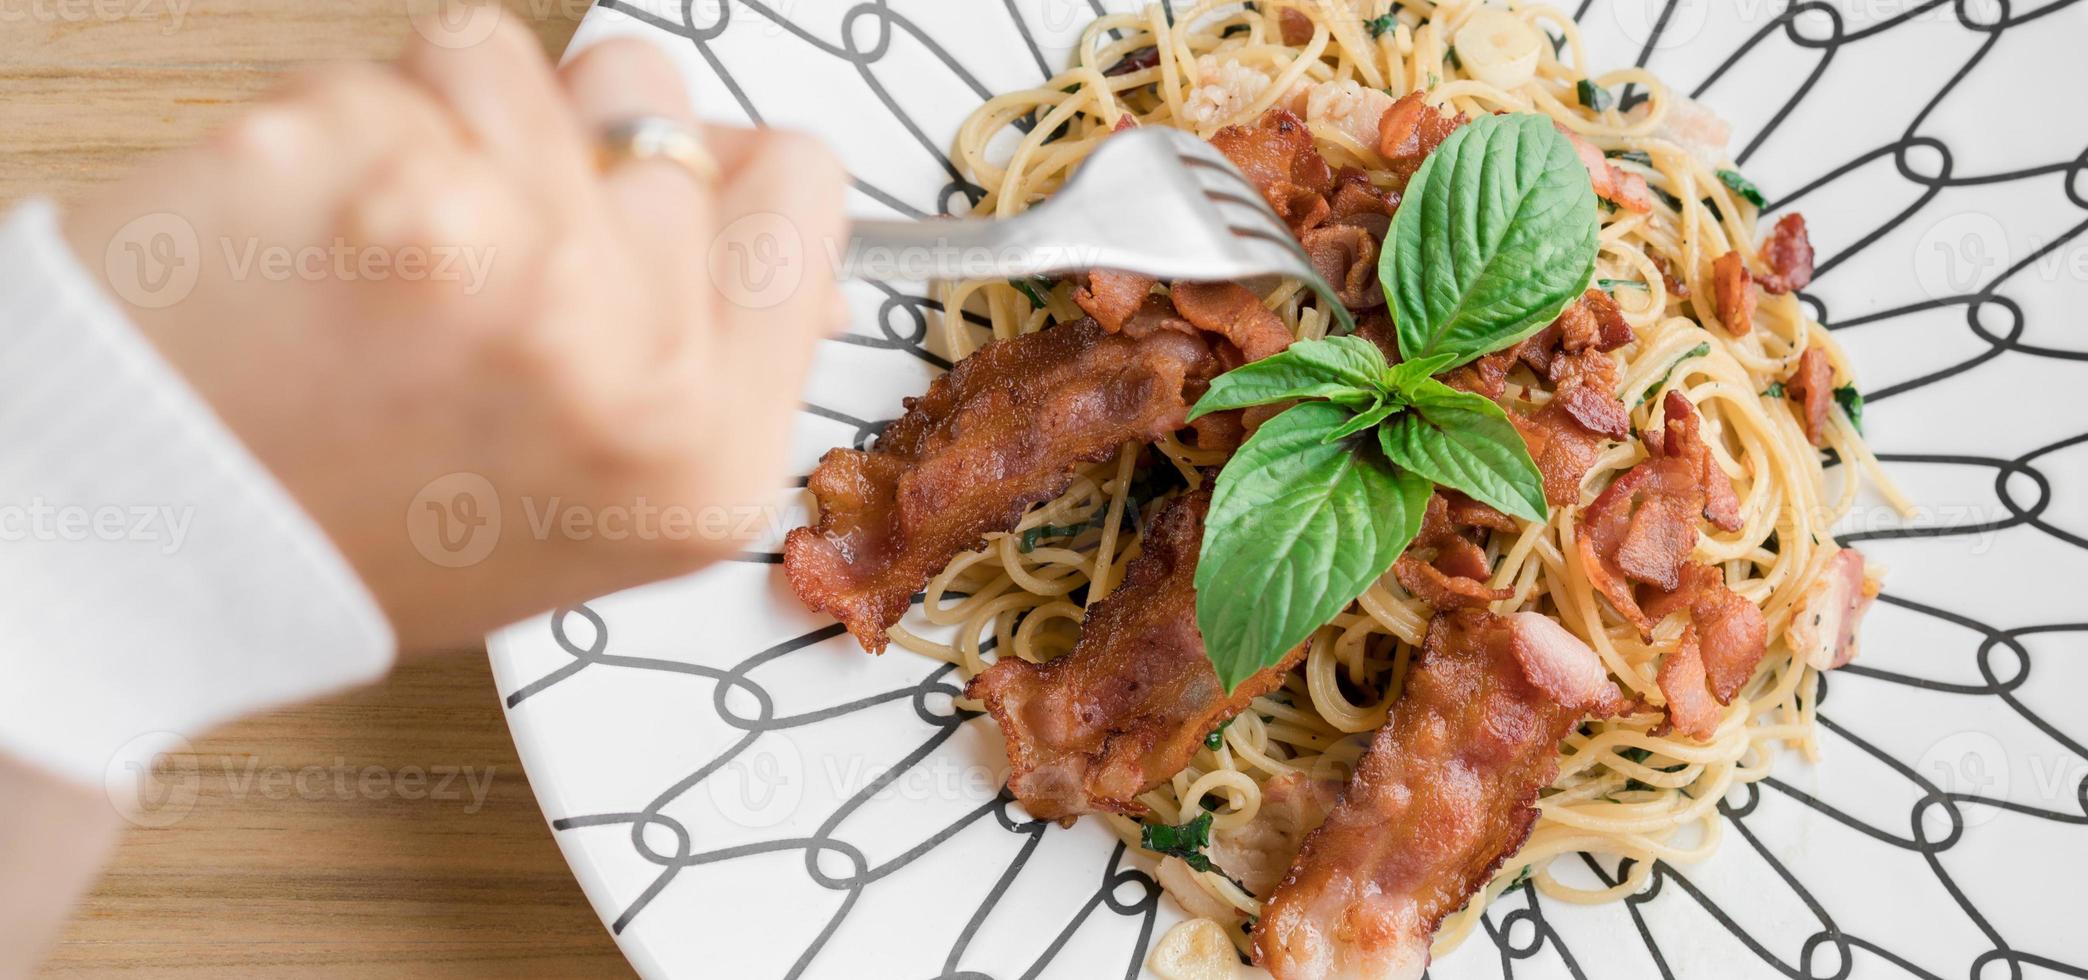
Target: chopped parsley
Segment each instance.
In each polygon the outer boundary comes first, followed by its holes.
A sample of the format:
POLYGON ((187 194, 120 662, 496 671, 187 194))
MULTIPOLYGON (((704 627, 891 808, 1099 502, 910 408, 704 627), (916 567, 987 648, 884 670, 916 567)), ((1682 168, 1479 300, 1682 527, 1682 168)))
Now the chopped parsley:
POLYGON ((1834 389, 1833 396, 1860 435, 1862 431, 1862 419, 1864 407, 1864 400, 1860 391, 1852 384, 1834 389))
POLYGON ((1667 371, 1655 385, 1649 387, 1640 397, 1636 404, 1644 404, 1657 391, 1662 390, 1677 368, 1686 361, 1699 357, 1706 356, 1710 353, 1710 346, 1708 341, 1699 344, 1685 352, 1672 363, 1667 371))
POLYGON ((1391 13, 1387 14, 1365 21, 1364 25, 1373 38, 1378 38, 1389 32, 1396 30, 1397 24, 1396 16, 1391 13))
POLYGON ((1214 868, 1203 850, 1209 843, 1209 835, 1214 818, 1213 814, 1207 812, 1180 826, 1144 824, 1141 833, 1141 846, 1149 851, 1179 857, 1193 869, 1199 871, 1209 871, 1214 868))
POLYGON ((1576 88, 1578 99, 1583 106, 1599 112, 1609 109, 1615 102, 1609 91, 1584 78, 1577 82, 1576 88))
POLYGON ((1784 382, 1780 381, 1772 381, 1762 393, 1763 397, 1778 398, 1785 397, 1786 391, 1784 382))
POLYGON ((1217 727, 1207 734, 1204 740, 1205 747, 1215 751, 1223 745, 1223 733, 1234 719, 1228 718, 1217 727))
POLYGON ((1719 169, 1716 173, 1721 182, 1738 195, 1760 209, 1764 205, 1765 199, 1757 187, 1737 171, 1729 169, 1719 169))

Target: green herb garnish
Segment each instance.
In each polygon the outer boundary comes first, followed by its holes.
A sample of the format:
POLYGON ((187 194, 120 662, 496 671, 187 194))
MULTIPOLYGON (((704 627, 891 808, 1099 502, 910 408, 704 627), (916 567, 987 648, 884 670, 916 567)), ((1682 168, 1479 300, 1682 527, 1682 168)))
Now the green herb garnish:
POLYGON ((1707 356, 1710 352, 1710 344, 1706 340, 1685 352, 1672 363, 1656 384, 1646 389, 1635 404, 1642 405, 1656 392, 1662 389, 1680 366, 1687 361, 1699 357, 1707 356))
POLYGON ((1025 279, 1013 279, 1008 281, 1009 285, 1016 289, 1029 299, 1034 308, 1045 308, 1048 304, 1044 297, 1056 284, 1051 278, 1038 276, 1025 279))
POLYGON ((1216 378, 1190 415, 1300 400, 1257 430, 1219 473, 1195 577, 1198 623, 1210 658, 1228 689, 1276 662, 1384 574, 1417 533, 1426 504, 1438 483, 1520 518, 1537 521, 1549 515, 1541 478, 1522 438, 1498 405, 1485 397, 1449 387, 1432 375, 1520 341, 1553 321, 1592 279, 1599 227, 1593 193, 1571 143, 1542 115, 1485 116, 1456 130, 1415 172, 1381 255, 1379 273, 1394 319, 1402 364, 1391 366, 1378 346, 1355 336, 1304 342, 1216 378))
POLYGON ((1461 61, 1457 53, 1454 44, 1445 48, 1445 63, 1451 68, 1461 70, 1461 61))
POLYGON ((1864 400, 1860 391, 1852 384, 1834 389, 1834 397, 1858 433, 1862 433, 1862 420, 1864 408, 1864 400))
POLYGON ((1028 529, 1022 532, 1018 546, 1018 550, 1023 553, 1031 553, 1043 539, 1066 538, 1073 537, 1087 530, 1099 527, 1106 521, 1106 506, 1089 519, 1069 525, 1042 525, 1028 529))
POLYGON ((1215 751, 1223 745, 1223 733, 1234 719, 1228 718, 1217 727, 1207 734, 1204 740, 1204 746, 1215 751))
POLYGON ((1777 398, 1781 398, 1785 396, 1786 390, 1784 382, 1780 381, 1772 381, 1762 392, 1763 397, 1777 398))
POLYGON ((1757 187, 1737 171, 1729 169, 1720 169, 1715 173, 1721 182, 1738 195, 1759 209, 1764 205, 1765 199, 1757 187))
POLYGON ((1614 99, 1607 90, 1584 78, 1577 82, 1576 91, 1579 101, 1583 106, 1599 112, 1608 110, 1614 103, 1614 99))
POLYGON ((1373 38, 1378 38, 1388 32, 1396 30, 1398 20, 1394 14, 1389 13, 1363 22, 1365 27, 1373 38))
POLYGON ((1608 154, 1610 158, 1639 164, 1648 167, 1653 165, 1650 156, 1643 151, 1635 150, 1627 151, 1613 151, 1608 154))
POLYGON ((1598 278, 1595 282, 1598 287, 1606 291, 1613 291, 1617 288, 1633 288, 1643 290, 1647 288, 1647 284, 1639 280, 1631 279, 1598 278))
POLYGON ((1214 816, 1207 812, 1180 826, 1145 824, 1141 832, 1141 846, 1150 851, 1180 858, 1196 871, 1209 871, 1214 868, 1203 851, 1209 844, 1209 836, 1214 816))

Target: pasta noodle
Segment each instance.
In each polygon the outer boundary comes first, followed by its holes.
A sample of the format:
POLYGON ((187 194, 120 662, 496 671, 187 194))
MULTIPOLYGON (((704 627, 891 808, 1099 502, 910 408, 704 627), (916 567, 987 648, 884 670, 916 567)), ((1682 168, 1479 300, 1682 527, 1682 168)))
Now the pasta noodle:
MULTIPOLYGON (((1249 123, 1302 87, 1347 80, 1397 96, 1413 91, 1474 117, 1499 111, 1543 113, 1604 151, 1637 151, 1615 164, 1641 174, 1657 193, 1651 213, 1605 212, 1595 275, 1610 282, 1637 341, 1623 351, 1620 396, 1641 429, 1666 390, 1678 389, 1699 406, 1717 464, 1732 478, 1747 521, 1737 532, 1702 532, 1696 557, 1723 566, 1734 591, 1762 607, 1772 640, 1768 656, 1704 744, 1667 732, 1654 665, 1680 641, 1673 623, 1646 641, 1598 600, 1573 545, 1576 506, 1555 507, 1548 523, 1492 537, 1492 587, 1514 590, 1493 612, 1545 611, 1590 643, 1622 689, 1652 709, 1585 724, 1563 744, 1558 779, 1540 798, 1536 830, 1484 891, 1440 928, 1438 953, 1467 937, 1487 903, 1526 874, 1546 896, 1579 903, 1614 900, 1644 885, 1654 860, 1695 861, 1719 846, 1718 800, 1735 786, 1761 779, 1780 749, 1815 752, 1811 701, 1816 671, 1780 641, 1802 591, 1820 574, 1834 546, 1827 529, 1853 504, 1859 466, 1891 503, 1905 508, 1842 411, 1833 411, 1828 445, 1854 466, 1832 482, 1785 400, 1764 393, 1812 345, 1845 363, 1832 338, 1791 295, 1764 296, 1753 330, 1737 337, 1699 324, 1712 321, 1710 260, 1732 248, 1753 254, 1757 213, 1697 154, 1661 134, 1678 96, 1645 70, 1625 69, 1591 77, 1604 88, 1635 87, 1644 99, 1628 111, 1581 106, 1575 86, 1590 77, 1574 21, 1552 7, 1359 0, 1293 0, 1313 28, 1303 44, 1283 43, 1278 4, 1210 0, 1167 17, 1161 7, 1098 18, 1083 33, 1072 68, 1037 89, 1000 95, 981 106, 961 128, 954 159, 983 190, 976 213, 1006 217, 1049 197, 1127 112, 1142 125, 1176 126, 1207 137, 1225 125, 1249 123), (1506 87, 1473 74, 1473 56, 1451 60, 1448 39, 1479 12, 1504 12, 1546 38, 1529 73, 1506 87), (1632 859, 1623 881, 1602 889, 1573 884, 1551 873, 1553 858, 1584 851, 1632 859), (1106 75, 1129 53, 1152 48, 1153 66, 1106 75), (1663 270, 1687 284, 1687 299, 1669 293, 1663 270)), ((1040 662, 1065 652, 1077 638, 1082 610, 1106 595, 1140 545, 1135 531, 1160 503, 1133 497, 1140 456, 1197 484, 1224 455, 1169 439, 1084 468, 1066 493, 1026 514, 1017 529, 957 558, 927 586, 927 619, 956 630, 946 645, 894 627, 893 641, 976 675, 993 655, 1040 662), (1086 585, 1084 604, 1067 598, 1086 585)), ((1261 782, 1285 772, 1344 773, 1386 717, 1433 612, 1386 576, 1311 639, 1302 667, 1238 718, 1181 773, 1140 800, 1170 824, 1214 806, 1219 829, 1245 823, 1259 810, 1261 782)), ((1080 316, 1064 285, 1028 284, 1044 301, 1040 308, 1015 283, 948 284, 945 309, 977 312, 989 331, 947 315, 937 340, 954 359, 986 342, 1080 316)), ((1287 282, 1264 298, 1302 340, 1324 336, 1330 320, 1312 293, 1287 282)), ((1383 169, 1376 149, 1323 119, 1307 119, 1328 162, 1383 169)), ((1193 877, 1207 898, 1256 916, 1261 901, 1218 872, 1193 877)), ((1645 457, 1634 440, 1603 454, 1586 484, 1598 487, 1645 457)), ((1105 814, 1115 831, 1137 846, 1139 823, 1105 814)), ((1509 395, 1527 410, 1549 395, 1510 385, 1509 395)))

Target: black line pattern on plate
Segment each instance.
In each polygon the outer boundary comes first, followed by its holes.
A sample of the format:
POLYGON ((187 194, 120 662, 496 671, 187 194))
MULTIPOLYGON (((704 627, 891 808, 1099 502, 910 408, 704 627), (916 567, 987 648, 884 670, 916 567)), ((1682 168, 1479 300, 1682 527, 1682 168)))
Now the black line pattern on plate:
MULTIPOLYGON (((1826 159, 1766 210, 1833 208, 1850 174, 1885 159, 1913 192, 1910 204, 1822 255, 1815 284, 1801 299, 1836 331, 1891 329, 1931 311, 1959 309, 1976 351, 1915 377, 1864 393, 1873 404, 1938 385, 2007 356, 2066 362, 2088 361, 2088 351, 2028 342, 2028 314, 2013 287, 2088 231, 2088 148, 2067 159, 2014 161, 2006 171, 1963 173, 1952 143, 1927 130, 1933 113, 2025 26, 2065 10, 2068 16, 2038 25, 2088 41, 2088 20, 2075 0, 1918 0, 1890 17, 1852 28, 1834 3, 1803 0, 1772 9, 1691 92, 1716 104, 1742 98, 1775 108, 1764 123, 1734 143, 1741 164, 1787 135, 1785 126, 1851 50, 1945 16, 1980 41, 1964 59, 1928 69, 1938 82, 1896 139, 1843 160, 1826 159), (1948 190, 2054 180, 2082 218, 1988 280, 1937 298, 1832 320, 1825 296, 1838 287, 1832 271, 1878 245, 1948 190), (1782 91, 1735 92, 1727 81, 1779 43, 1811 58, 1782 91)), ((813 629, 718 668, 618 651, 609 621, 581 605, 550 617, 549 639, 569 660, 508 694, 512 711, 586 671, 638 671, 698 677, 713 683, 709 709, 740 736, 635 811, 553 815, 556 830, 627 826, 631 851, 658 870, 647 888, 607 915, 619 935, 679 880, 725 862, 779 852, 801 854, 806 877, 842 899, 784 975, 802 976, 879 882, 972 827, 992 827, 1020 842, 1004 865, 973 869, 990 886, 947 947, 941 978, 987 978, 963 967, 985 922, 1023 878, 1054 826, 1021 817, 1004 790, 898 856, 876 864, 839 829, 872 795, 933 755, 973 717, 947 703, 959 689, 948 666, 927 667, 916 682, 815 711, 778 717, 775 696, 749 674, 762 665, 835 651, 814 647, 843 635, 838 624, 813 629), (764 736, 903 701, 929 729, 927 737, 804 837, 714 848, 665 810, 764 736)), ((1801 935, 1749 931, 1745 903, 1772 899, 1723 894, 1682 867, 1656 861, 1648 887, 1622 902, 1655 976, 1677 978, 1688 956, 1662 941, 1659 912, 1679 902, 1695 905, 1749 957, 1718 974, 1841 980, 1858 971, 1919 977, 2024 978, 2026 969, 2088 978, 2088 940, 2076 935, 2071 950, 2027 947, 1963 887, 1967 866, 1951 866, 1977 818, 2006 814, 2050 827, 2088 827, 2088 772, 2060 799, 2031 802, 1942 786, 1870 733, 1878 719, 1840 714, 1839 701, 1818 720, 1842 751, 1830 765, 1875 764, 1913 800, 1890 820, 1854 801, 1803 789, 1778 773, 1718 803, 1730 836, 1723 847, 1756 862, 1812 927, 1801 935), (1957 917, 1980 936, 1980 951, 1950 960, 1838 922, 1851 912, 1766 829, 1771 801, 1914 860, 1957 917)), ((740 0, 679 4, 679 18, 662 17, 631 0, 600 0, 600 9, 645 24, 710 67, 748 118, 766 122, 769 92, 728 69, 729 32, 739 22, 793 38, 807 59, 828 59, 857 73, 863 91, 847 95, 851 107, 884 111, 907 139, 881 149, 948 177, 933 201, 918 201, 858 178, 858 191, 902 215, 923 216, 960 210, 978 195, 938 140, 892 93, 883 71, 931 71, 983 99, 992 93, 966 66, 966 53, 939 40, 920 3, 836 2, 820 22, 800 5, 740 0)), ((2088 764, 2088 724, 2040 712, 2029 692, 2037 666, 2032 637, 2088 641, 2088 621, 1995 627, 1958 611, 1889 593, 1880 608, 1936 624, 1937 647, 1976 673, 1978 681, 1876 653, 1830 677, 1814 695, 1824 707, 1831 682, 1992 705, 2043 737, 2069 763, 2088 764)), ((2061 484, 2053 459, 2088 440, 2083 432, 2014 456, 1920 453, 1883 454, 1887 465, 1989 469, 2001 511, 1992 520, 1954 527, 1914 526, 1844 534, 1844 542, 1957 542, 2011 530, 2088 552, 2088 527, 2066 527, 2051 512, 2061 484)), ((1498 900, 1457 959, 1484 958, 1490 943, 1501 976, 1529 975, 1547 952, 1574 979, 1621 975, 1585 945, 1617 941, 1616 933, 1576 932, 1576 920, 1523 884, 1498 900)), ((1097 866, 1094 889, 1066 921, 1041 924, 1053 935, 1036 960, 1012 976, 1040 975, 1101 915, 1137 922, 1136 943, 1122 952, 1125 977, 1136 977, 1155 928, 1161 891, 1117 846, 1097 866)), ((883 294, 871 335, 853 334, 837 342, 949 368, 925 343, 936 300, 880 285, 883 294)), ((1051 73, 1035 0, 967 5, 966 18, 1002 18, 1020 46, 1004 54, 1051 73)), ((1683 0, 1646 0, 1659 9, 1634 61, 1658 71, 1662 38, 1683 0)), ((852 429, 860 447, 883 426, 813 400, 805 412, 852 429)), ((1604 884, 1619 882, 1631 866, 1583 854, 1579 869, 1604 884)), ((1574 15, 1584 23, 1618 0, 1583 0, 1574 15)), ((2079 111, 2057 108, 2043 117, 2055 125, 2082 122, 2079 111)), ((780 560, 773 551, 749 551, 738 560, 757 567, 780 560)))

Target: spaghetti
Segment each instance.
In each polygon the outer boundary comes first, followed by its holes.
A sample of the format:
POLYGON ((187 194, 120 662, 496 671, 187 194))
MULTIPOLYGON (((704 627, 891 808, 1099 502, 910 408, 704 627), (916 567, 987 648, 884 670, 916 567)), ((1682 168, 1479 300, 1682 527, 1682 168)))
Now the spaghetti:
MULTIPOLYGON (((1734 483, 1746 521, 1737 531, 1700 533, 1695 557, 1723 568, 1733 590, 1762 609, 1772 640, 1768 655, 1704 743, 1667 731, 1655 665, 1680 642, 1681 624, 1668 622, 1647 641, 1599 601, 1574 544, 1576 506, 1555 507, 1548 522, 1490 535, 1491 587, 1513 591, 1493 612, 1542 611, 1588 642, 1640 711, 1583 725, 1563 743, 1557 780, 1539 799, 1536 830, 1476 899, 1441 925, 1435 950, 1447 951, 1471 932, 1488 902, 1526 875, 1547 896, 1571 902, 1608 902, 1642 888, 1656 860, 1697 861, 1719 846, 1718 802, 1732 787, 1762 779, 1781 748, 1813 755, 1814 668, 1779 639, 1836 548, 1828 529, 1855 502, 1857 474, 1831 483, 1797 416, 1773 389, 1809 347, 1821 347, 1846 377, 1841 351, 1791 294, 1765 296, 1751 328, 1738 336, 1717 328, 1709 265, 1730 249, 1755 258, 1757 209, 1718 178, 1716 160, 1676 130, 1702 111, 1639 68, 1589 75, 1574 21, 1551 7, 1358 0, 1301 0, 1290 6, 1211 0, 1170 16, 1161 6, 1096 19, 1084 33, 1070 69, 1040 87, 990 99, 961 128, 955 160, 983 190, 976 212, 1007 217, 1049 197, 1125 116, 1206 136, 1284 103, 1304 105, 1313 137, 1330 164, 1385 170, 1374 144, 1343 125, 1343 93, 1425 91, 1430 102, 1474 117, 1502 111, 1543 113, 1647 181, 1657 197, 1650 212, 1605 212, 1595 276, 1614 293, 1637 341, 1620 352, 1620 398, 1642 430, 1667 390, 1680 390, 1701 412, 1716 463, 1734 483), (1583 850, 1630 859, 1620 882, 1600 888, 1554 876, 1551 859, 1583 850), (1483 16, 1550 40, 1532 53, 1451 48, 1483 16), (1643 92, 1631 110, 1583 104, 1585 84, 1643 92)), ((1140 463, 1174 470, 1192 487, 1226 456, 1169 438, 1150 446, 1128 443, 1114 460, 1085 467, 1065 494, 1030 511, 1016 529, 958 557, 926 587, 925 617, 955 637, 946 644, 894 626, 891 640, 977 675, 992 654, 1043 662, 1071 648, 1086 608, 1107 595, 1139 548, 1136 530, 1162 503, 1138 493, 1140 463)), ((1165 785, 1139 798, 1160 822, 1178 823, 1214 807, 1216 828, 1239 827, 1257 814, 1264 782, 1283 773, 1347 773, 1394 701, 1434 611, 1385 577, 1311 637, 1304 662, 1277 692, 1257 699, 1165 785)), ((954 360, 993 340, 1081 317, 1065 284, 977 282, 945 285, 946 316, 938 339, 954 360)), ((1221 906, 1258 916, 1262 900, 1216 871, 1169 877, 1191 908, 1221 906)), ((1287 282, 1263 298, 1301 340, 1325 336, 1331 319, 1312 293, 1287 282)), ((1844 411, 1834 409, 1825 443, 1906 511, 1844 411)), ((1597 488, 1646 457, 1636 440, 1607 449, 1583 486, 1597 488)), ((1532 412, 1550 396, 1539 385, 1510 381, 1506 404, 1532 412)), ((1101 816, 1134 847, 1141 825, 1121 815, 1101 816)), ((1241 925, 1230 924, 1234 944, 1247 948, 1241 925)))

